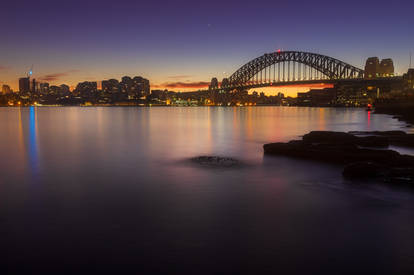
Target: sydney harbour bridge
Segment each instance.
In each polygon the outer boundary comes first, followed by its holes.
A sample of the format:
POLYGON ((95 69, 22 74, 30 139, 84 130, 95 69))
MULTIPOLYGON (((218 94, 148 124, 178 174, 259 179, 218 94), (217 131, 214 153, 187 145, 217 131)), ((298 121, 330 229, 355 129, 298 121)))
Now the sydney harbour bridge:
POLYGON ((386 82, 400 81, 401 77, 388 76, 379 78, 375 77, 368 77, 364 70, 337 59, 324 55, 309 52, 291 51, 276 51, 276 52, 265 54, 250 61, 241 67, 228 78, 224 78, 221 83, 214 77, 208 89, 212 91, 246 90, 252 88, 278 86, 284 86, 304 84, 329 83, 354 83, 370 85, 374 85, 386 82))

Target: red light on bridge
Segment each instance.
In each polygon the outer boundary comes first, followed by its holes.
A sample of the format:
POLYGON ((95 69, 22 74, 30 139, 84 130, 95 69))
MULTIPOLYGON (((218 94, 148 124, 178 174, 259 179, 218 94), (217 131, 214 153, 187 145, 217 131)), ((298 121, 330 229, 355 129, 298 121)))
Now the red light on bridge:
POLYGON ((277 53, 280 53, 281 51, 281 49, 279 49, 278 48, 277 53))

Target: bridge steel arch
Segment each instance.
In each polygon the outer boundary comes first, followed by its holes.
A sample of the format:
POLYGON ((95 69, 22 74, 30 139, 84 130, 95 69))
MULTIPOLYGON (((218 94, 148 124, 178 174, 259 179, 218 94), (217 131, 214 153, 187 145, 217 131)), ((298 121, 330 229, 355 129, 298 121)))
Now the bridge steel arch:
POLYGON ((268 67, 278 63, 289 62, 297 62, 308 66, 324 75, 330 80, 341 79, 359 79, 364 77, 364 70, 358 68, 337 59, 327 56, 308 52, 290 51, 280 51, 272 53, 266 54, 252 60, 244 65, 229 77, 227 87, 235 87, 246 86, 253 77, 268 67))

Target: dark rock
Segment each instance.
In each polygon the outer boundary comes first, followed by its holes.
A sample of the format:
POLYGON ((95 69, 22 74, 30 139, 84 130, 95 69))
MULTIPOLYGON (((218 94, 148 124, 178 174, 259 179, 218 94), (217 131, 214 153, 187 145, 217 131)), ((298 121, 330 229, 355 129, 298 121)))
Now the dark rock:
POLYGON ((195 157, 190 160, 200 165, 210 167, 234 167, 240 165, 240 162, 237 160, 229 157, 211 156, 198 156, 200 157, 195 157))
POLYGON ((318 143, 341 144, 352 144, 365 147, 388 147, 389 143, 388 138, 380 136, 376 136, 358 137, 350 133, 341 132, 321 131, 313 131, 303 136, 303 141, 309 143, 318 143))
POLYGON ((348 132, 349 134, 356 135, 368 135, 385 136, 402 136, 407 135, 407 133, 403 131, 395 130, 393 131, 352 131, 348 132))
POLYGON ((381 177, 385 175, 386 169, 383 165, 380 165, 372 162, 368 162, 364 161, 366 162, 360 162, 352 163, 346 166, 345 167, 343 171, 343 176, 347 178, 368 178, 381 177))
POLYGON ((380 178, 384 181, 394 183, 401 182, 414 184, 414 156, 402 155, 395 151, 391 150, 382 150, 362 147, 387 147, 389 140, 400 140, 411 138, 409 134, 401 131, 373 132, 353 132, 351 133, 363 135, 361 138, 350 133, 336 132, 315 131, 303 136, 303 140, 294 140, 287 143, 272 143, 264 145, 264 154, 277 155, 334 163, 347 164, 343 171, 343 176, 347 178, 380 178))
POLYGON ((322 161, 326 161, 345 164, 353 162, 366 161, 373 161, 381 163, 387 163, 391 164, 397 160, 402 163, 411 161, 407 159, 400 159, 401 156, 398 152, 390 150, 379 150, 358 148, 358 146, 354 144, 336 144, 322 143, 318 144, 299 141, 293 141, 286 143, 273 143, 264 145, 264 150, 265 154, 276 155, 280 155, 322 161))
POLYGON ((402 131, 386 131, 382 132, 378 131, 367 132, 361 131, 357 131, 359 132, 349 132, 349 134, 358 135, 384 137, 382 138, 387 138, 389 142, 389 144, 394 145, 401 146, 414 147, 414 134, 408 134, 402 131))
POLYGON ((357 141, 357 145, 364 147, 388 147, 389 145, 389 140, 387 137, 377 136, 368 136, 364 137, 358 137, 357 141))
POLYGON ((357 141, 357 137, 351 134, 343 132, 321 131, 313 131, 303 136, 303 141, 309 143, 348 143, 353 144, 357 141))

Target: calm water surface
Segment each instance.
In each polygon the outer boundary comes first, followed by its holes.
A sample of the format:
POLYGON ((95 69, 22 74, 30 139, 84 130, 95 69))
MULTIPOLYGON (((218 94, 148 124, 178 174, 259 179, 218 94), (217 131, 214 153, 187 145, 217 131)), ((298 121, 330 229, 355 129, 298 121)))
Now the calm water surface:
MULTIPOLYGON (((289 107, 219 108, 32 108, 0 108, 0 247, 4 255, 0 258, 1 268, 12 274, 22 271, 34 274, 51 272, 55 274, 93 272, 134 273, 247 274, 356 274, 414 274, 414 190, 391 187, 376 183, 351 183, 342 179, 340 166, 303 161, 280 157, 264 157, 262 147, 265 143, 295 139, 312 130, 335 130, 339 131, 409 129, 389 116, 368 113, 361 109, 300 108, 289 107), (198 167, 186 160, 199 155, 215 155, 235 157, 247 164, 240 168, 222 169, 198 167)), ((412 155, 414 151, 406 148, 394 148, 412 155)))

